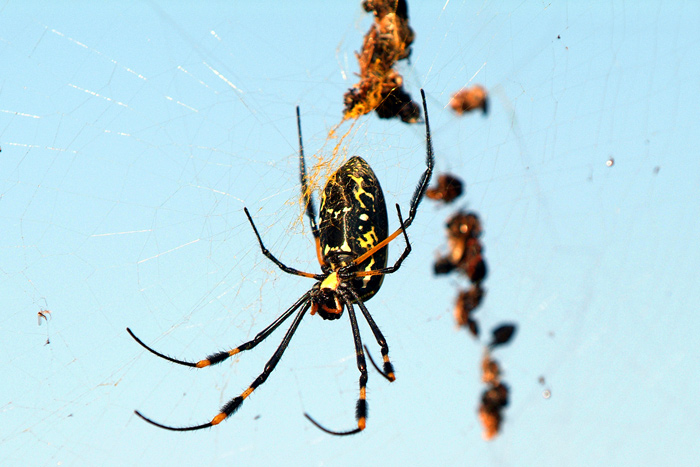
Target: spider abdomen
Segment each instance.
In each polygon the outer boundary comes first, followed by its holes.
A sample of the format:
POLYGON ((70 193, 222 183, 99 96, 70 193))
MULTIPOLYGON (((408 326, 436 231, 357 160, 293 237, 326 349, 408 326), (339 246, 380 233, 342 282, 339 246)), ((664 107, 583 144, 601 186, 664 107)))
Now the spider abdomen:
MULTIPOLYGON (((350 159, 330 177, 323 191, 319 213, 320 222, 319 227, 321 251, 324 259, 333 270, 345 265, 347 257, 351 261, 372 248, 388 236, 388 220, 386 206, 382 190, 378 180, 368 163, 360 157, 355 156, 350 159)), ((351 285, 363 301, 369 300, 381 287, 384 275, 374 275, 352 279, 351 285)), ((358 272, 385 268, 387 264, 387 248, 382 248, 357 266, 358 272)))

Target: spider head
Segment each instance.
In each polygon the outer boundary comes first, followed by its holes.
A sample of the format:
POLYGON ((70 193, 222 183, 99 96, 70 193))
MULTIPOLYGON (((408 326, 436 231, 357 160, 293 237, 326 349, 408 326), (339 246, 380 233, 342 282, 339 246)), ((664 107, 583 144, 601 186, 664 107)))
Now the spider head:
POLYGON ((332 272, 323 281, 316 283, 312 290, 311 297, 312 304, 311 311, 311 315, 318 313, 323 319, 332 320, 339 319, 343 312, 343 304, 340 299, 337 290, 341 282, 336 272, 332 272))

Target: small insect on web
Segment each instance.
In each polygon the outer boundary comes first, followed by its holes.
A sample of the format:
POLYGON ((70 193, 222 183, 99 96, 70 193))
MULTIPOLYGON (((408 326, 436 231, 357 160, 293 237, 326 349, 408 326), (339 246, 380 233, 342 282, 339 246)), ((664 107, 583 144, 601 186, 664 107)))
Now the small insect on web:
POLYGON ((42 318, 48 323, 49 318, 50 320, 51 314, 51 310, 41 309, 37 314, 38 321, 38 325, 41 325, 42 321, 41 322, 42 318))
POLYGON ((50 339, 48 335, 49 331, 48 332, 49 321, 52 315, 51 316, 51 311, 47 309, 41 308, 39 312, 37 314, 38 324, 40 327, 42 323, 42 319, 46 322, 47 326, 47 337, 46 341, 44 345, 49 345, 50 343, 50 339))
POLYGON ((296 312, 295 316, 281 343, 260 374, 246 390, 226 403, 210 422, 194 426, 174 427, 158 423, 136 411, 137 415, 150 424, 172 431, 193 431, 217 425, 237 411, 254 390, 265 382, 278 363, 307 311, 329 320, 336 320, 347 309, 353 334, 359 378, 359 397, 356 408, 357 427, 347 431, 332 431, 322 426, 307 414, 304 415, 317 427, 327 433, 335 435, 348 435, 357 433, 365 429, 367 413, 366 388, 368 377, 366 361, 354 307, 358 305, 381 350, 384 370, 378 370, 388 381, 395 381, 394 370, 388 355, 388 344, 364 303, 376 294, 380 288, 385 274, 395 273, 412 250, 405 230, 412 224, 432 175, 434 160, 425 95, 421 89, 426 128, 426 167, 413 194, 407 219, 403 220, 398 203, 396 209, 401 226, 388 236, 388 218, 382 190, 378 180, 368 163, 360 157, 352 157, 329 178, 322 194, 318 222, 311 192, 308 185, 303 149, 299 111, 297 106, 301 187, 322 273, 318 274, 303 272, 285 265, 266 248, 248 210, 244 209, 263 254, 283 271, 290 274, 314 279, 318 281, 290 307, 251 340, 231 350, 214 353, 197 362, 179 360, 158 352, 144 343, 127 327, 128 333, 148 351, 171 362, 191 367, 201 368, 217 364, 239 353, 254 348, 296 312), (393 266, 387 267, 387 245, 402 234, 407 244, 393 266))

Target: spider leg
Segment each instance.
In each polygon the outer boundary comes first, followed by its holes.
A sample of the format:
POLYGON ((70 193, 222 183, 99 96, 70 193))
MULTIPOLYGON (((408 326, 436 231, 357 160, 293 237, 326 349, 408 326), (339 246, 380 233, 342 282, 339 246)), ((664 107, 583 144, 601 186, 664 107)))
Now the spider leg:
POLYGON ((351 302, 341 290, 340 292, 346 306, 352 329, 356 353, 358 371, 360 371, 360 376, 359 380, 360 392, 356 407, 356 418, 358 427, 352 430, 340 432, 327 429, 315 420, 307 413, 304 414, 307 419, 313 423, 316 427, 329 434, 342 436, 355 434, 365 429, 367 414, 366 388, 368 376, 361 338, 355 313, 351 302))
MULTIPOLYGON (((396 234, 401 232, 403 233, 406 242, 406 246, 404 250, 393 266, 375 270, 355 272, 351 274, 354 277, 361 277, 377 275, 389 274, 397 271, 400 267, 402 263, 412 250, 411 245, 405 230, 399 205, 396 203, 397 212, 401 225, 401 227, 397 230, 396 234)), ((376 247, 369 251, 376 252, 379 248, 376 247)), ((396 235, 392 237, 387 237, 392 239, 396 237, 396 235)), ((352 263, 356 264, 357 259, 352 263)))
POLYGON ((310 224, 314 238, 319 238, 319 232, 316 220, 315 206, 312 192, 309 187, 304 155, 300 117, 300 110, 297 105, 296 111, 299 145, 299 162, 301 185, 303 200, 305 204, 307 217, 309 218, 310 224))
POLYGON ((383 358, 383 364, 384 370, 380 370, 372 358, 370 353, 365 346, 368 357, 375 368, 381 375, 391 382, 395 381, 394 369, 387 352, 389 351, 387 342, 363 301, 360 298, 356 292, 350 287, 348 287, 344 290, 351 294, 353 299, 359 306, 369 326, 372 331, 377 342, 381 349, 381 353, 383 358))
POLYGON ((391 382, 395 380, 395 378, 393 379, 389 379, 388 375, 384 373, 385 372, 381 369, 379 367, 375 362, 366 344, 365 343, 364 348, 365 352, 371 363, 377 372, 391 382))
POLYGON ((404 251, 402 253, 393 266, 379 270, 384 274, 389 274, 394 272, 399 269, 402 263, 410 253, 412 249, 411 245, 406 232, 406 227, 403 221, 399 205, 396 204, 397 213, 399 220, 401 224, 400 230, 402 231, 406 244, 404 251))
MULTIPOLYGON (((434 162, 434 156, 425 93, 421 88, 421 94, 425 117, 426 131, 426 168, 421 177, 412 197, 409 212, 408 218, 402 223, 401 227, 394 232, 381 242, 354 260, 353 264, 358 265, 396 238, 400 233, 411 225, 416 214, 419 205, 423 198, 432 175, 434 162)), ((399 259, 398 265, 405 257, 403 254, 399 259)))
POLYGON ((205 359, 195 362, 191 362, 177 359, 161 353, 148 346, 141 340, 127 327, 127 331, 135 341, 147 350, 155 355, 171 362, 190 367, 202 368, 220 363, 233 356, 239 353, 253 348, 265 339, 302 305, 304 301, 308 300, 310 293, 307 292, 295 303, 274 321, 255 336, 255 338, 231 350, 218 352, 210 355, 205 359))
POLYGON ((259 243, 259 245, 263 254, 274 263, 283 271, 289 274, 296 275, 304 277, 313 278, 317 280, 321 280, 326 276, 304 272, 303 272, 285 265, 274 256, 264 245, 247 207, 244 207, 244 211, 253 229, 259 243))
POLYGON ((421 89, 422 104, 424 110, 426 130, 426 170, 422 175, 412 197, 409 211, 409 215, 404 224, 405 228, 409 227, 413 221, 418 207, 423 198, 432 174, 434 162, 434 155, 431 136, 425 93, 423 89, 421 89))
POLYGON ((193 431, 210 427, 212 426, 212 422, 204 424, 195 426, 183 427, 173 427, 156 422, 140 413, 137 409, 133 412, 142 419, 148 423, 160 428, 172 431, 193 431))
POLYGON ((306 214, 309 219, 310 225, 314 238, 317 256, 320 264, 323 268, 326 264, 321 251, 320 235, 316 219, 315 202, 314 204, 312 189, 309 187, 304 155, 301 129, 300 114, 299 108, 297 105, 296 110, 299 145, 299 163, 301 186, 303 201, 306 207, 306 214))
POLYGON ((210 422, 199 425, 184 427, 173 427, 161 424, 156 422, 136 411, 134 413, 147 422, 161 428, 172 431, 193 431, 217 425, 237 411, 240 407, 245 399, 258 387, 264 383, 275 368, 282 356, 298 327, 304 315, 308 310, 311 302, 307 300, 297 314, 278 348, 265 366, 263 371, 243 393, 227 402, 220 410, 220 411, 210 422))
MULTIPOLYGON (((359 296, 352 288, 348 287, 345 291, 351 294, 353 299, 359 306, 374 335, 377 342, 380 346, 383 359, 384 371, 380 370, 372 358, 368 350, 367 352, 370 360, 373 365, 381 375, 391 382, 395 380, 394 368, 390 361, 388 354, 388 346, 385 339, 368 310, 359 296)), ((353 277, 360 277, 374 275, 389 274, 394 272, 399 269, 403 261, 409 254, 411 250, 411 246, 406 232, 399 205, 397 203, 396 207, 401 226, 399 230, 403 233, 406 243, 406 247, 401 255, 393 266, 376 270, 357 272, 352 273, 353 277)))
POLYGON ((161 353, 153 349, 147 345, 142 341, 127 327, 126 329, 130 336, 139 344, 147 350, 157 356, 164 359, 174 363, 186 366, 193 367, 197 367, 197 363, 193 362, 185 361, 177 359, 161 353))

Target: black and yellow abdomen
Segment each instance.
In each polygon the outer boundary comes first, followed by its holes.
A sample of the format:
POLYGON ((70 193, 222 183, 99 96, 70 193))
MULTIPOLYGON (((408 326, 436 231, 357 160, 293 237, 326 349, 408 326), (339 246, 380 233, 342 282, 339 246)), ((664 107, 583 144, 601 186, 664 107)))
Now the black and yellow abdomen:
MULTIPOLYGON (((322 194, 319 214, 320 220, 320 242, 323 258, 329 268, 335 270, 345 265, 372 248, 388 236, 388 217, 382 189, 374 172, 365 160, 357 156, 351 158, 330 177, 322 194)), ((363 301, 369 300, 381 287, 384 274, 352 278, 352 286, 363 301)), ((357 266, 358 272, 386 268, 388 248, 381 249, 357 266)))

